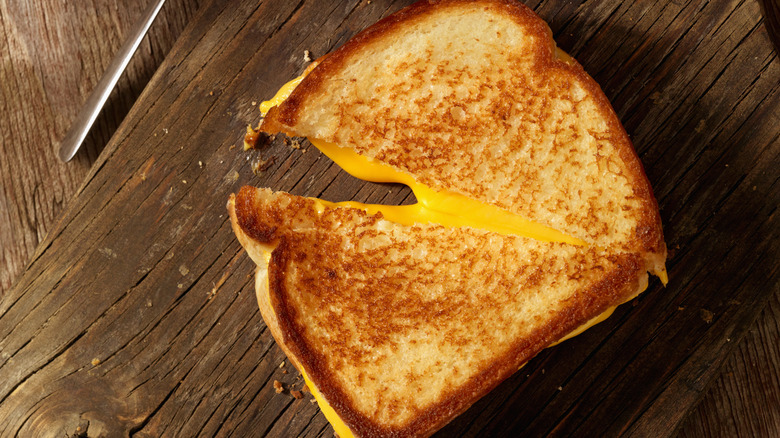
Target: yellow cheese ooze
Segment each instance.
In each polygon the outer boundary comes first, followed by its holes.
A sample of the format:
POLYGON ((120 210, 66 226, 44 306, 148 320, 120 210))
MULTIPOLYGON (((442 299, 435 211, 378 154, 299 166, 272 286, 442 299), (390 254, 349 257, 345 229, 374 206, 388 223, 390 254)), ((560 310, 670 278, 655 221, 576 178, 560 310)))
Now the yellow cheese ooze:
MULTIPOLYGON (((576 245, 585 245, 583 241, 553 229, 531 221, 494 206, 449 191, 438 191, 417 182, 409 175, 401 172, 388 165, 358 154, 350 149, 316 139, 309 139, 311 143, 342 168, 356 178, 373 182, 405 184, 410 187, 418 200, 417 204, 405 206, 398 206, 367 204, 351 201, 335 203, 317 199, 318 204, 321 208, 328 207, 332 208, 345 207, 360 209, 372 215, 381 212, 385 219, 406 225, 412 225, 416 223, 434 223, 449 227, 471 227, 508 235, 518 235, 544 241, 564 242, 576 245)), ((283 85, 273 98, 260 104, 260 109, 263 116, 273 107, 278 105, 288 98, 295 88, 318 63, 314 62, 308 66, 304 74, 283 85)))
POLYGON ((262 116, 265 117, 268 112, 272 107, 277 106, 287 99, 300 82, 319 64, 320 60, 314 60, 304 71, 301 75, 284 84, 270 100, 262 102, 259 107, 262 116))
POLYGON ((553 229, 531 221, 502 209, 453 192, 445 191, 437 191, 416 181, 409 175, 396 170, 388 165, 358 154, 352 150, 315 139, 310 139, 311 143, 351 175, 363 180, 375 182, 404 184, 410 187, 418 200, 418 204, 403 206, 395 206, 372 204, 365 204, 351 201, 335 203, 321 200, 316 200, 322 205, 328 207, 347 207, 361 209, 370 214, 381 212, 387 220, 407 225, 418 223, 434 223, 449 227, 470 227, 494 232, 506 235, 518 235, 544 241, 564 242, 576 245, 584 245, 584 242, 553 229))
MULTIPOLYGON (((360 209, 372 215, 381 212, 386 220, 412 226, 416 223, 434 223, 449 227, 472 227, 507 235, 518 235, 544 241, 564 242, 583 246, 584 242, 553 229, 531 221, 494 206, 449 191, 437 191, 417 182, 409 175, 394 169, 389 165, 375 161, 346 148, 316 139, 309 139, 311 143, 352 176, 366 181, 386 183, 401 183, 410 187, 418 200, 417 204, 405 206, 398 206, 367 204, 351 201, 335 203, 317 199, 319 206, 332 208, 345 207, 360 209)), ((316 63, 312 63, 304 74, 283 85, 272 99, 261 103, 260 107, 262 115, 266 115, 271 108, 280 104, 287 98, 316 63)))
POLYGON ((262 102, 259 107, 262 115, 264 117, 272 107, 277 106, 282 102, 287 99, 292 92, 303 79, 306 75, 302 75, 283 85, 277 92, 273 98, 267 101, 262 102))
POLYGON ((300 369, 301 373, 305 382, 318 404, 321 410, 334 429, 339 438, 354 438, 354 435, 349 428, 343 421, 335 411, 328 403, 321 394, 317 388, 311 381, 303 369, 300 369))

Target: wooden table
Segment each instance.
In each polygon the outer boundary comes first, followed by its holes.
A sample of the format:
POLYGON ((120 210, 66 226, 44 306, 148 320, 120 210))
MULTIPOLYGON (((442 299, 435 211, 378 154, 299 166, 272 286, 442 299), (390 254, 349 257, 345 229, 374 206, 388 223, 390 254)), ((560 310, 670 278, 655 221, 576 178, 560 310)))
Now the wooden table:
MULTIPOLYGON (((72 2, 0 0, 0 108, 0 182, 0 436, 158 434, 327 435, 332 432, 314 404, 273 392, 273 379, 300 386, 294 371, 284 375, 278 367, 284 358, 260 320, 251 291, 251 264, 233 240, 221 209, 227 195, 245 182, 313 194, 327 187, 356 192, 317 152, 292 151, 280 142, 262 152, 245 153, 230 147, 240 142, 242 128, 260 116, 253 105, 304 67, 303 50, 318 56, 345 42, 354 33, 408 1, 276 2, 201 0, 169 0, 81 151, 71 163, 58 163, 54 148, 146 2, 103 0, 72 2), (254 160, 276 157, 266 174, 255 177, 250 169, 254 160), (290 181, 307 176, 311 182, 297 186, 290 181)), ((693 436, 780 436, 780 292, 778 288, 778 180, 780 120, 780 63, 763 28, 758 4, 752 1, 564 2, 527 1, 551 25, 559 45, 578 59, 603 87, 634 140, 661 205, 670 256, 671 285, 665 290, 653 284, 647 294, 590 332, 544 353, 453 424, 446 432, 485 433, 598 432, 693 436), (547 400, 531 420, 516 412, 523 399, 547 400), (640 343, 630 357, 620 352, 640 343), (611 369, 609 361, 629 370, 611 369)))

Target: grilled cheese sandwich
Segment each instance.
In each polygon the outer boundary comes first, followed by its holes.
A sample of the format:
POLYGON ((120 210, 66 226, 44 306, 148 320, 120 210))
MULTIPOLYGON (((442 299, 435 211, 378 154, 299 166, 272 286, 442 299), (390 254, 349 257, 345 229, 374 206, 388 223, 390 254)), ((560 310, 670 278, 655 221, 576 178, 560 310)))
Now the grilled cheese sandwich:
POLYGON ((310 65, 305 74, 284 86, 272 100, 262 103, 262 132, 304 136, 351 175, 370 181, 409 185, 419 202, 410 206, 389 206, 302 198, 245 187, 229 201, 231 221, 238 239, 258 265, 256 289, 263 318, 282 348, 301 373, 339 436, 430 435, 546 347, 576 335, 608 317, 616 306, 646 289, 648 270, 666 282, 665 251, 655 200, 631 144, 600 90, 572 58, 556 47, 545 24, 524 6, 503 0, 445 1, 434 3, 420 2, 367 29, 334 53, 310 65))

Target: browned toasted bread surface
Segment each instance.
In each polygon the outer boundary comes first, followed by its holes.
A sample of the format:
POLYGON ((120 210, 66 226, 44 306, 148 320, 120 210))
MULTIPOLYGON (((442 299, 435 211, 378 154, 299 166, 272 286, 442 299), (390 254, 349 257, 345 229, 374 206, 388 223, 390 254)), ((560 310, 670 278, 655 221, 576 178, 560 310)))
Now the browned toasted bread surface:
POLYGON ((319 139, 346 147, 412 175, 414 179, 438 190, 449 190, 489 203, 602 247, 617 246, 629 251, 646 252, 665 257, 660 218, 652 191, 630 141, 603 92, 576 62, 557 58, 549 27, 529 9, 514 1, 449 1, 420 2, 375 24, 323 59, 280 106, 272 108, 260 126, 262 130, 319 139))
POLYGON ((406 226, 392 223, 357 209, 317 207, 315 200, 245 186, 228 204, 234 229, 247 251, 262 269, 258 289, 264 317, 292 361, 301 367, 356 435, 429 435, 517 370, 529 358, 609 307, 627 299, 639 290, 647 268, 635 255, 611 253, 593 248, 546 242, 466 228, 446 228, 433 224, 406 226), (270 249, 274 248, 266 272, 262 271, 270 249))

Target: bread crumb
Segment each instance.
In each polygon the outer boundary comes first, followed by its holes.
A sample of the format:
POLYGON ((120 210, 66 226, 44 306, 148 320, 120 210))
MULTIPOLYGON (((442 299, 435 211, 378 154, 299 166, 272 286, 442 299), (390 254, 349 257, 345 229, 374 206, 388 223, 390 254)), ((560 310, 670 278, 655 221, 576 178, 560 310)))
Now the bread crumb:
POLYGON ((257 104, 257 102, 256 101, 252 101, 251 104, 252 106, 256 106, 257 104))
POLYGON ((315 398, 311 398, 313 399, 310 399, 310 403, 314 404, 318 402, 317 401, 315 398))
POLYGON ((304 52, 304 56, 303 58, 305 62, 311 62, 312 60, 310 55, 310 51, 309 50, 305 50, 304 52))
POLYGON ((295 390, 291 390, 290 393, 295 399, 302 399, 303 397, 303 393, 302 395, 301 391, 295 390))
POLYGON ((224 283, 225 282, 229 275, 229 271, 225 271, 218 281, 215 283, 212 289, 209 293, 208 296, 208 300, 211 300, 216 294, 219 289, 224 283))
POLYGON ((213 91, 210 91, 209 94, 211 96, 213 96, 213 91))
POLYGON ((282 369, 282 374, 288 374, 288 372, 285 368, 283 371, 282 369))
POLYGON ((294 149, 299 150, 301 149, 301 144, 299 139, 295 138, 285 137, 283 140, 284 144, 294 149))
POLYGON ((198 164, 201 169, 203 167, 203 163, 202 161, 198 161, 198 164))
POLYGON ((273 384, 275 391, 277 394, 282 393, 282 392, 284 389, 282 383, 277 380, 274 380, 273 384))
POLYGON ((245 151, 251 149, 260 149, 269 144, 275 139, 275 136, 262 132, 257 129, 251 127, 251 125, 247 125, 246 133, 244 137, 243 144, 243 148, 245 151))
POLYGON ((709 324, 713 322, 714 316, 713 312, 710 311, 706 309, 700 309, 699 313, 701 318, 705 323, 709 324))
POLYGON ((562 391, 562 386, 560 386, 556 389, 559 391, 562 391))
POLYGON ((245 151, 254 148, 256 144, 257 140, 259 136, 259 131, 253 129, 251 125, 247 125, 246 132, 244 137, 243 148, 245 151))
POLYGON ((94 366, 96 366, 101 363, 100 359, 94 358, 93 358, 91 362, 91 364, 94 366))
POLYGON ((258 158, 252 165, 252 170, 255 175, 259 175, 266 170, 272 165, 275 160, 273 156, 267 159, 258 158))
POLYGON ((282 361, 279 366, 279 368, 283 368, 285 365, 285 361, 282 361))

